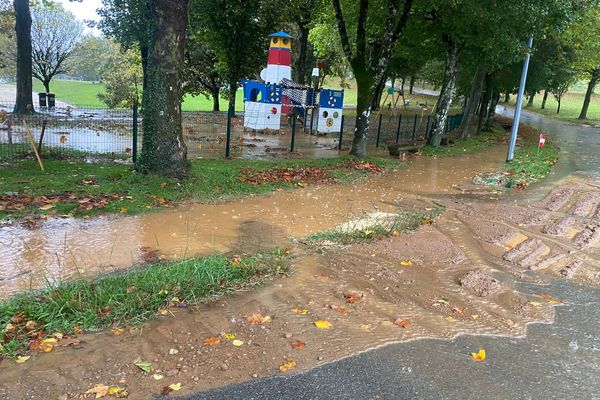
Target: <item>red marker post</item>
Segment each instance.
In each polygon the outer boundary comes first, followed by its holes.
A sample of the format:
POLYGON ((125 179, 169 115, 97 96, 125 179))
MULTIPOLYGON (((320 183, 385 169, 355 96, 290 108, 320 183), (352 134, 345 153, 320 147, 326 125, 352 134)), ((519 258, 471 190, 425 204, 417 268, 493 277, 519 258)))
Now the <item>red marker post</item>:
POLYGON ((540 134, 539 138, 538 149, 538 155, 541 147, 542 149, 545 145, 545 139, 546 141, 544 134, 540 134))

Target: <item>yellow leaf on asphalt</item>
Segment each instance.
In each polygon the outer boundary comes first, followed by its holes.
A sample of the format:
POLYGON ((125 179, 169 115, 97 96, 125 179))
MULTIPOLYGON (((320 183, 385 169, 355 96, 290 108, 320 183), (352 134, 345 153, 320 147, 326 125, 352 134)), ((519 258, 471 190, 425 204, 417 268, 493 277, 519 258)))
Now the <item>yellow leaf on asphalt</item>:
POLYGON ((177 384, 172 384, 168 386, 171 390, 176 391, 182 390, 181 389, 181 383, 175 383, 177 384))
POLYGON ((101 398, 107 396, 109 388, 108 386, 102 384, 98 384, 93 387, 89 389, 84 393, 87 394, 95 394, 95 399, 101 398))
POLYGON ((485 361, 486 357, 486 352, 484 349, 480 349, 479 352, 475 353, 471 353, 471 358, 475 361, 481 362, 485 361))
POLYGON ((308 310, 304 309, 297 308, 293 308, 291 311, 296 314, 302 315, 306 315, 310 312, 308 310))
POLYGON ((239 347, 243 345, 244 343, 243 341, 239 340, 233 340, 232 343, 234 346, 239 347))
POLYGON ((18 364, 20 364, 24 363, 29 360, 31 356, 17 356, 15 360, 18 364))
POLYGON ((123 398, 128 397, 128 393, 125 388, 114 386, 116 387, 110 387, 106 393, 110 396, 114 396, 118 398, 123 398))
POLYGON ((408 260, 404 260, 400 262, 400 265, 406 267, 411 267, 413 265, 412 261, 408 260))
POLYGON ((236 338, 236 336, 234 334, 230 333, 223 333, 223 337, 228 340, 232 340, 236 338))
POLYGON ((288 360, 287 362, 279 366, 279 370, 283 373, 295 368, 297 365, 297 363, 296 362, 292 360, 288 360))
POLYGON ((314 324, 315 326, 321 329, 329 329, 333 326, 332 325, 329 321, 323 320, 317 320, 319 321, 315 321, 314 324))

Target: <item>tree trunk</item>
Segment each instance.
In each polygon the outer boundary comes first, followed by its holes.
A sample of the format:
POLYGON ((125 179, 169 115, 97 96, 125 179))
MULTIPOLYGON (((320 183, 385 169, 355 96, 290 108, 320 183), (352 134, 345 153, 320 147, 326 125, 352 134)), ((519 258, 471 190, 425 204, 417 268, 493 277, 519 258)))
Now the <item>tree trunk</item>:
POLYGON ((352 146, 350 154, 358 158, 364 158, 366 155, 366 150, 369 131, 371 109, 371 105, 373 100, 374 89, 374 79, 365 71, 355 72, 357 88, 357 111, 354 135, 352 146))
POLYGON ((541 109, 545 109, 548 96, 549 92, 547 89, 543 91, 545 92, 544 93, 543 100, 541 105, 541 109))
POLYGON ((401 80, 401 89, 402 93, 404 93, 405 85, 405 79, 404 76, 401 80))
POLYGON ((141 155, 137 167, 140 171, 170 176, 185 176, 189 170, 187 159, 187 149, 183 138, 181 105, 182 101, 181 78, 183 67, 184 47, 188 17, 188 0, 149 0, 151 26, 147 72, 147 85, 143 93, 143 127, 144 131, 141 155))
POLYGON ((236 98, 237 92, 237 82, 230 82, 229 86, 228 107, 228 112, 231 111, 229 112, 235 113, 236 98))
POLYGON ((583 120, 587 119, 587 114, 591 100, 592 95, 600 77, 600 69, 594 71, 589 82, 584 101, 582 109, 578 119, 583 120))
POLYGON ((469 96, 469 100, 466 107, 463 111, 463 118, 459 130, 460 131, 459 136, 462 140, 470 137, 470 133, 469 129, 473 121, 481 97, 483 84, 486 77, 486 72, 485 67, 479 66, 476 71, 472 81, 472 84, 469 96))
POLYGON ((555 113, 559 114, 560 113, 561 105, 561 99, 562 101, 561 97, 558 97, 557 100, 558 105, 557 108, 557 112, 555 113))
POLYGON ((213 112, 219 112, 220 110, 220 92, 219 88, 216 88, 216 91, 214 88, 211 92, 211 96, 213 100, 213 112))
POLYGON ((415 83, 415 79, 416 79, 414 75, 412 75, 410 76, 409 87, 409 94, 412 95, 413 95, 414 87, 415 83))
POLYGON ((296 62, 296 81, 300 84, 305 84, 306 80, 305 72, 306 62, 308 51, 308 38, 310 30, 308 24, 303 21, 299 25, 300 33, 299 47, 299 51, 298 58, 296 62))
POLYGON ((485 124, 484 125, 484 130, 489 132, 492 128, 493 123, 497 105, 498 105, 500 98, 500 93, 498 90, 492 97, 489 107, 487 115, 485 124))
POLYGON ((505 93, 504 102, 507 103, 510 101, 510 95, 508 91, 505 93))
POLYGON ((16 95, 14 111, 17 114, 29 114, 34 112, 32 89, 32 56, 31 33, 31 27, 32 23, 29 4, 29 0, 14 0, 15 19, 16 19, 15 29, 17 46, 17 64, 16 68, 17 72, 16 79, 16 95))
POLYGON ((487 73, 485 77, 485 88, 484 93, 481 100, 479 111, 479 115, 477 129, 477 134, 480 134, 483 128, 484 121, 487 117, 489 111, 488 107, 491 99, 492 90, 491 83, 491 74, 487 73))
POLYGON ((50 80, 48 79, 49 80, 45 80, 42 82, 44 87, 46 91, 46 93, 51 93, 50 90, 50 80))
POLYGON ((371 108, 372 111, 376 111, 380 109, 381 107, 381 100, 385 89, 385 85, 386 79, 382 79, 377 85, 374 92, 372 101, 371 108))
POLYGON ((447 58, 446 65, 442 87, 440 93, 438 102, 432 124, 431 134, 428 140, 428 144, 435 147, 438 147, 445 132, 448 117, 448 113, 454 94, 458 69, 459 47, 454 43, 452 43, 447 52, 447 58))
POLYGON ((527 102, 526 108, 531 108, 529 107, 533 106, 534 100, 536 93, 537 92, 532 92, 534 93, 531 93, 528 99, 528 104, 527 102))

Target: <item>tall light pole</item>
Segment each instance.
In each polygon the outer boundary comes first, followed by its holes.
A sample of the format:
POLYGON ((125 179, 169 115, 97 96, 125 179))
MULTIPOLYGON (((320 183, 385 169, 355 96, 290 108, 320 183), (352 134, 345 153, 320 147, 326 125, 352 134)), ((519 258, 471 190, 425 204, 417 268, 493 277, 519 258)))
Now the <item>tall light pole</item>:
POLYGON ((520 84, 512 129, 510 141, 508 151, 507 158, 507 162, 513 161, 516 142, 518 134, 522 106, 528 71, 531 54, 533 43, 533 36, 530 36, 528 43, 528 51, 524 62, 520 84))

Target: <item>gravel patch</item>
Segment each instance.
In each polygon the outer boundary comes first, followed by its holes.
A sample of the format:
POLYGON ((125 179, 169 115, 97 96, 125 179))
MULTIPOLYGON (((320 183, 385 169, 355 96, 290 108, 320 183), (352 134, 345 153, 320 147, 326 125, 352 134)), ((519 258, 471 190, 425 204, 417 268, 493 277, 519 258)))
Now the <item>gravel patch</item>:
POLYGON ((474 291, 475 294, 480 297, 486 297, 495 294, 502 290, 500 282, 496 279, 487 274, 481 270, 475 270, 470 272, 461 278, 460 279, 460 285, 474 291))
POLYGON ((571 185, 561 185, 553 190, 541 201, 537 204, 541 207, 551 211, 557 211, 561 208, 570 200, 573 195, 575 191, 575 186, 571 185))

